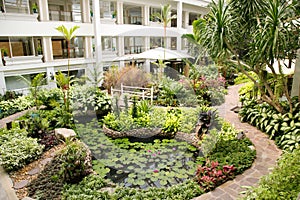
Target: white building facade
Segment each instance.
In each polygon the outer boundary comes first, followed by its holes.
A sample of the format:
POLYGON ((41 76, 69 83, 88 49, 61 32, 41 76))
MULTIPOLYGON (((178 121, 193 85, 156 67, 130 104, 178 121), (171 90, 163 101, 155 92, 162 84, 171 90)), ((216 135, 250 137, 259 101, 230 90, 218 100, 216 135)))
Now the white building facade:
POLYGON ((208 12, 207 6, 211 0, 171 0, 167 1, 149 0, 113 0, 109 1, 91 0, 68 0, 64 1, 54 0, 0 0, 0 45, 2 62, 0 62, 0 93, 4 94, 7 90, 20 90, 27 87, 24 83, 20 82, 18 77, 22 75, 29 80, 39 73, 44 73, 47 78, 47 87, 56 87, 54 75, 58 70, 67 71, 68 56, 70 58, 70 64, 71 74, 77 76, 88 75, 88 71, 97 66, 101 70, 106 69, 112 65, 124 66, 126 62, 117 58, 130 54, 137 54, 153 48, 166 46, 166 48, 181 51, 186 51, 186 42, 180 37, 186 33, 192 33, 192 22, 208 12), (164 27, 152 17, 153 13, 159 12, 162 4, 171 4, 172 14, 176 14, 177 18, 170 23, 167 29, 167 40, 164 46, 164 27), (75 31, 75 36, 70 45, 70 54, 68 55, 67 43, 63 35, 55 29, 62 24, 68 28, 76 25, 81 27, 75 31))

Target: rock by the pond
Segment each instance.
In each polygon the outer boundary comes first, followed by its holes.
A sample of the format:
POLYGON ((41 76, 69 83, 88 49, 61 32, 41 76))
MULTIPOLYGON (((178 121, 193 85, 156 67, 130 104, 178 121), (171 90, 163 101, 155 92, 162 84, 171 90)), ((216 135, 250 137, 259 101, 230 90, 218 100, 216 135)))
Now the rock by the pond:
POLYGON ((55 134, 57 138, 62 139, 64 140, 68 138, 72 138, 76 137, 76 134, 74 130, 65 128, 59 128, 55 129, 55 134))
POLYGON ((27 172, 28 175, 34 175, 39 173, 40 172, 40 168, 38 167, 35 168, 27 172))
POLYGON ((22 180, 22 181, 15 183, 14 186, 15 189, 20 189, 26 186, 29 182, 28 180, 22 180))

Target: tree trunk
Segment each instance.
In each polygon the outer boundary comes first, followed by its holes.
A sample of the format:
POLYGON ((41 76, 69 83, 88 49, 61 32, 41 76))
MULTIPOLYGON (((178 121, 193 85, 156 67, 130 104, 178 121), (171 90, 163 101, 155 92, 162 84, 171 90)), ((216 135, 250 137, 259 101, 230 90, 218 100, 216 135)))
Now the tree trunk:
POLYGON ((292 88, 291 93, 291 97, 298 96, 299 102, 300 100, 300 49, 298 49, 297 53, 297 57, 295 66, 295 70, 294 72, 292 88))

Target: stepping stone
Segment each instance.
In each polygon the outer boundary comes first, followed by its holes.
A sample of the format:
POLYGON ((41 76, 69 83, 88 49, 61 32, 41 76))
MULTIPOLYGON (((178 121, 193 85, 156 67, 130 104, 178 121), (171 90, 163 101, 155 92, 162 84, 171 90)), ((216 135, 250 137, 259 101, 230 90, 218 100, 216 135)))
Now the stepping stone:
POLYGON ((28 180, 22 180, 22 181, 15 183, 14 186, 15 189, 20 189, 26 186, 29 182, 28 180))
POLYGON ((41 161, 42 166, 43 165, 46 165, 48 163, 53 159, 51 158, 47 158, 41 161))
POLYGON ((40 172, 40 168, 38 167, 36 168, 35 168, 27 172, 28 175, 34 175, 39 173, 40 172))

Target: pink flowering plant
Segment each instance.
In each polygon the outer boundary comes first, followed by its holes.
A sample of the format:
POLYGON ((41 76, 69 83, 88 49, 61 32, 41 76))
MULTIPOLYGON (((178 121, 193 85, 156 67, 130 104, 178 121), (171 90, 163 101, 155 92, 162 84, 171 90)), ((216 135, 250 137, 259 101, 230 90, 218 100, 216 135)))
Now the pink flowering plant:
POLYGON ((230 179, 234 178, 236 169, 233 165, 226 165, 220 166, 218 162, 216 161, 207 161, 205 165, 198 165, 196 173, 196 180, 199 184, 202 189, 207 192, 214 189, 214 188, 230 179))

